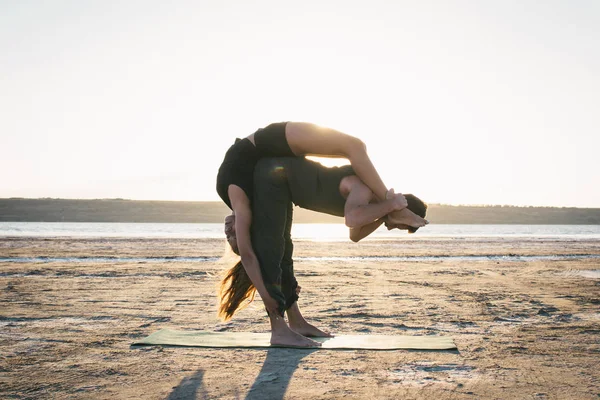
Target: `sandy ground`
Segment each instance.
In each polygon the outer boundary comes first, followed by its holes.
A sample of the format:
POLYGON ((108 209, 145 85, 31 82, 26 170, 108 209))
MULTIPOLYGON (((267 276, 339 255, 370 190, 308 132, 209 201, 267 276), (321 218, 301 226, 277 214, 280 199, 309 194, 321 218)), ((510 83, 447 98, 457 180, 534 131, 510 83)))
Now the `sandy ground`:
POLYGON ((329 243, 295 242, 296 273, 303 290, 299 304, 306 317, 320 327, 338 333, 452 336, 458 351, 365 351, 274 349, 211 349, 172 347, 131 347, 132 342, 162 328, 265 332, 269 328, 259 300, 225 324, 216 319, 216 285, 225 266, 215 261, 165 262, 151 257, 220 257, 224 250, 224 240, 50 239, 0 238, 0 257, 77 257, 80 261, 0 262, 0 397, 4 399, 468 399, 599 399, 600 389, 600 258, 585 258, 580 255, 600 255, 600 241, 574 241, 501 239, 422 239, 329 243), (478 255, 577 255, 557 258, 472 258, 478 255), (82 257, 141 257, 150 259, 125 262, 113 258, 100 262, 82 257), (437 256, 432 258, 389 259, 376 257, 437 256))

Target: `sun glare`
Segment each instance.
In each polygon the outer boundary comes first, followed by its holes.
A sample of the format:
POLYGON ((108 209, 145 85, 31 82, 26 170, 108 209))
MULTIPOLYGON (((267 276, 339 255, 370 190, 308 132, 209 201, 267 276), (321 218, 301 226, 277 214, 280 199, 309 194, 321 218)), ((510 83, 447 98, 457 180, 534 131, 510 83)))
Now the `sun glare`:
MULTIPOLYGON (((219 200, 214 187, 216 173, 224 154, 236 137, 243 137, 272 122, 305 120, 361 138, 384 183, 400 192, 424 193, 433 201, 451 204, 464 203, 599 206, 600 186, 586 184, 598 180, 599 161, 594 152, 599 146, 597 110, 599 87, 595 46, 599 39, 594 12, 567 2, 542 7, 522 5, 520 14, 508 5, 489 6, 483 1, 464 6, 431 7, 384 1, 379 7, 359 7, 350 2, 341 9, 331 3, 318 5, 319 13, 303 3, 295 6, 272 3, 264 13, 242 4, 231 9, 217 3, 197 2, 195 6, 176 8, 149 4, 143 10, 125 3, 114 7, 86 4, 55 6, 25 4, 5 7, 0 15, 0 36, 19 40, 3 48, 5 62, 0 65, 4 97, 0 97, 2 146, 9 149, 0 160, 0 169, 5 170, 2 197, 119 197, 137 199, 219 200)), ((345 165, 345 160, 319 157, 317 161, 327 166, 345 165)))

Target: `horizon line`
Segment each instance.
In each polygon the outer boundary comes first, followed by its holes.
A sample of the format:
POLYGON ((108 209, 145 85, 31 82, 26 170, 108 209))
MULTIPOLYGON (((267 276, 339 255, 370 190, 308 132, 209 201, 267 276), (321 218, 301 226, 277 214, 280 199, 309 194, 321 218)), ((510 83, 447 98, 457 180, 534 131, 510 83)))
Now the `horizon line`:
MULTIPOLYGON (((0 197, 0 201, 3 200, 64 200, 87 201, 120 201, 159 202, 182 203, 221 203, 225 206, 227 205, 220 200, 171 200, 149 199, 140 199, 122 198, 118 197, 114 198, 110 197, 104 198, 77 198, 55 197, 21 197, 15 196, 13 197, 0 197)), ((543 208, 594 209, 600 209, 600 207, 588 207, 566 206, 550 206, 528 205, 495 204, 465 204, 435 203, 427 203, 428 206, 451 207, 484 207, 531 208, 543 208)))

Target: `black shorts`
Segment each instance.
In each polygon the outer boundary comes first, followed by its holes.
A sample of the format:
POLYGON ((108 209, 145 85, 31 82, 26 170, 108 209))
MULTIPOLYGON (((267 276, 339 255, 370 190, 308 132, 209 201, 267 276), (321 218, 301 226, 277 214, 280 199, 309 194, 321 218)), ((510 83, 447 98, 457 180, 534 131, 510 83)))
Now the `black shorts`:
POLYGON ((287 122, 279 122, 277 123, 273 123, 265 127, 258 130, 254 133, 254 139, 256 148, 259 153, 259 157, 294 157, 295 155, 290 148, 285 135, 285 130, 287 122))

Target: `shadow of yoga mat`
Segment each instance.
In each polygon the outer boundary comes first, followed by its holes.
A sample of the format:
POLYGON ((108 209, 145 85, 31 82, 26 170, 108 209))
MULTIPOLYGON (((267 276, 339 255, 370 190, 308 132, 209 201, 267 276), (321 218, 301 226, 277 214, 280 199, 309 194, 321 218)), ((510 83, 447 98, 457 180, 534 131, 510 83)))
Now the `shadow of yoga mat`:
MULTIPOLYGON (((181 331, 166 329, 162 329, 140 340, 133 343, 133 345, 160 345, 215 348, 255 348, 294 347, 290 346, 270 345, 270 333, 232 332, 186 331, 181 331)), ((311 349, 359 349, 382 350, 415 349, 422 350, 448 350, 457 349, 451 337, 437 336, 366 335, 340 334, 332 338, 312 338, 322 343, 322 347, 315 347, 311 349)))

